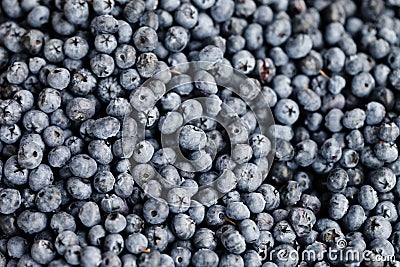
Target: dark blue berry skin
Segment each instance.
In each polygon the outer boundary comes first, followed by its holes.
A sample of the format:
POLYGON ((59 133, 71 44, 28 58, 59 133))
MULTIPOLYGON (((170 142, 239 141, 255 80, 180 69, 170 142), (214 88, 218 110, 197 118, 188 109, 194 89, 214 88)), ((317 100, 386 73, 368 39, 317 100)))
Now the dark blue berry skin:
POLYGON ((22 110, 20 105, 16 100, 12 99, 8 99, 0 102, 0 122, 1 124, 10 125, 14 124, 20 120, 22 115, 22 110))
POLYGON ((312 47, 312 42, 311 38, 307 35, 301 34, 290 37, 286 43, 286 52, 290 59, 291 58, 301 58, 305 56, 311 51, 312 47))
POLYGON ((9 214, 14 212, 18 209, 21 204, 21 196, 19 192, 17 190, 13 189, 4 189, 0 191, 1 200, 0 198, 0 200, 2 204, 1 207, 0 213, 5 214, 9 214))
POLYGON ((115 66, 115 64, 114 59, 110 56, 106 54, 98 54, 90 60, 90 65, 92 70, 97 77, 102 78, 110 76, 114 70, 115 66))
POLYGON ((159 201, 155 199, 151 198, 152 199, 147 200, 143 206, 143 215, 145 220, 149 223, 153 224, 157 224, 161 223, 165 221, 169 213, 169 209, 167 203, 163 201, 159 201))
POLYGON ((128 22, 133 23, 137 22, 140 18, 140 16, 144 13, 145 7, 145 5, 143 1, 140 1, 136 2, 128 2, 128 4, 124 7, 123 14, 125 18, 126 18, 128 22))
POLYGON ((294 124, 297 120, 299 116, 299 108, 297 104, 297 103, 292 100, 288 99, 282 99, 277 102, 277 103, 274 109, 275 118, 280 122, 286 125, 290 125, 294 124))
POLYGON ((180 267, 185 267, 189 266, 191 259, 191 254, 190 250, 184 247, 176 247, 178 248, 173 248, 171 251, 171 255, 172 259, 174 259, 175 266, 180 267))
POLYGON ((166 34, 165 43, 165 47, 172 52, 179 52, 183 50, 186 46, 188 41, 188 34, 186 29, 180 26, 174 26, 170 28, 166 34))
POLYGON ((46 227, 47 221, 47 217, 44 213, 32 211, 24 211, 22 212, 21 212, 17 219, 17 224, 20 229, 24 232, 28 234, 32 234, 37 233, 41 231, 46 227))
POLYGON ((207 249, 201 249, 199 250, 193 254, 192 258, 192 262, 195 267, 206 266, 218 266, 219 261, 219 257, 218 256, 214 251, 207 249))
POLYGON ((0 12, 0 230, 0 266, 166 266, 220 267, 225 266, 381 266, 377 263, 348 262, 331 259, 316 261, 296 257, 305 250, 324 251, 328 248, 336 248, 338 239, 345 239, 348 245, 343 251, 371 251, 373 255, 400 255, 398 212, 400 162, 398 158, 400 66, 398 42, 400 22, 396 17, 399 1, 366 0, 359 4, 354 1, 195 0, 191 2, 178 0, 136 0, 59 0, 53 1, 3 0, 0 12), (264 128, 256 113, 266 108, 265 103, 271 108, 275 123, 264 128), (231 67, 249 77, 234 81, 231 67), (252 105, 260 96, 261 90, 265 101, 252 105), (190 163, 182 161, 176 146, 190 163), (193 68, 187 62, 202 61, 193 68))
POLYGON ((92 176, 93 176, 97 169, 97 165, 94 159, 87 155, 83 154, 79 154, 72 157, 70 162, 69 163, 69 167, 72 173, 73 174, 79 177, 84 178, 88 178, 92 176))
POLYGON ((84 98, 76 97, 78 98, 74 98, 71 102, 69 102, 66 109, 66 113, 69 118, 74 121, 84 121, 88 119, 93 116, 95 112, 95 108, 93 104, 94 103, 89 100, 85 98, 84 98))
POLYGON ((283 19, 277 19, 272 22, 272 23, 268 25, 267 29, 265 31, 265 38, 268 43, 273 46, 278 46, 285 42, 289 37, 291 33, 291 25, 289 20, 283 19))

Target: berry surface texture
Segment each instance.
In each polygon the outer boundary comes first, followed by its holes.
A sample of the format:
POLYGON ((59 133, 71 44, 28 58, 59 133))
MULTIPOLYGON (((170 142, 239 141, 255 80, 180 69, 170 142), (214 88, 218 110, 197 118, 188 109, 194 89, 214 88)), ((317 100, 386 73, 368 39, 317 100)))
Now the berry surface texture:
POLYGON ((0 0, 0 267, 362 267, 400 267, 400 0, 0 0))

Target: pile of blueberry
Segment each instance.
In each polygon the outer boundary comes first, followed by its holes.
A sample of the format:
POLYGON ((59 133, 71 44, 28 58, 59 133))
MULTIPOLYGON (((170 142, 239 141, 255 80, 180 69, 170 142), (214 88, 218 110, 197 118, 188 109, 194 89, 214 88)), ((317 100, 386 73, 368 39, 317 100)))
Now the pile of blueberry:
POLYGON ((0 0, 0 267, 72 266, 193 267, 400 266, 400 161, 398 149, 400 128, 400 0, 42 0, 0 0), (255 114, 265 108, 264 119, 273 116, 276 121, 265 126, 255 114), (238 81, 232 79, 236 70, 247 77, 238 81), (221 86, 230 82, 237 89, 221 86), (194 68, 188 62, 197 62, 194 68))

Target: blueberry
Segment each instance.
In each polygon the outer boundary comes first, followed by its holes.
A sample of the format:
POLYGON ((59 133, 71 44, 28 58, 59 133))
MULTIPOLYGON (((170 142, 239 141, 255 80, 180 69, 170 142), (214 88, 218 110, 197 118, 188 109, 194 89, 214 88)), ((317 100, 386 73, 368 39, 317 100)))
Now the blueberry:
POLYGON ((269 24, 265 30, 265 39, 267 43, 273 46, 278 46, 285 42, 289 37, 292 31, 291 26, 289 20, 283 19, 278 19, 274 20, 269 24))
POLYGON ((38 240, 33 243, 33 244, 31 248, 31 254, 33 259, 40 264, 47 264, 52 261, 55 257, 56 256, 56 252, 54 246, 51 241, 45 240, 38 240))
POLYGON ((64 61, 63 43, 61 40, 57 39, 51 39, 46 42, 45 41, 45 45, 43 49, 44 57, 49 61, 53 63, 57 63, 62 61, 63 59, 64 61))
POLYGON ((44 40, 44 36, 42 32, 37 30, 28 30, 30 31, 26 31, 24 35, 22 36, 21 41, 23 46, 29 53, 34 55, 38 54, 41 50, 43 46, 44 40))
POLYGON ((47 217, 44 213, 25 210, 27 211, 22 211, 19 215, 17 219, 17 224, 20 229, 24 232, 28 234, 39 233, 37 232, 43 231, 47 224, 47 217))
POLYGON ((164 116, 160 118, 158 125, 158 127, 161 133, 167 135, 175 133, 182 125, 183 123, 183 118, 181 114, 181 113, 172 111, 174 112, 169 112, 164 116))
POLYGON ((260 236, 260 232, 256 224, 253 220, 247 219, 245 219, 239 223, 239 230, 245 239, 246 243, 254 243, 258 240, 260 236))
POLYGON ((20 207, 21 203, 21 197, 20 192, 14 189, 2 189, 0 192, 0 198, 1 206, 0 213, 5 214, 10 214, 14 212, 20 207))
POLYGON ((283 203, 290 206, 295 204, 300 200, 302 192, 301 191, 301 187, 300 187, 298 182, 294 181, 289 181, 283 189, 280 196, 283 203))
POLYGON ((3 39, 4 46, 9 50, 15 53, 17 53, 22 52, 24 48, 22 45, 21 41, 23 34, 27 31, 23 28, 18 26, 15 26, 6 31, 6 32, 3 39))
POLYGON ((93 57, 90 61, 90 65, 92 70, 96 76, 101 78, 110 76, 113 72, 115 67, 115 63, 113 58, 110 56, 106 54, 102 54, 100 53, 93 57))
POLYGON ((169 209, 168 205, 165 201, 159 200, 153 199, 155 198, 151 198, 145 202, 143 206, 143 216, 146 221, 152 224, 158 224, 163 222, 166 220, 169 213, 169 209))
POLYGON ((52 27, 56 33, 60 34, 61 35, 66 35, 73 34, 75 30, 75 25, 69 22, 66 18, 63 13, 59 12, 54 12, 54 15, 52 16, 51 23, 52 27))
POLYGON ((390 71, 390 68, 387 66, 383 64, 378 64, 374 69, 374 76, 376 84, 379 85, 383 86, 386 85, 390 71))
POLYGON ((159 251, 155 250, 152 250, 148 253, 142 253, 139 258, 138 261, 138 266, 141 267, 146 267, 155 266, 159 265, 159 264, 161 260, 161 255, 159 251))
POLYGON ((114 213, 108 215, 105 220, 104 225, 105 230, 106 230, 111 233, 114 234, 118 233, 124 230, 126 226, 126 220, 124 216, 118 213, 114 213))
POLYGON ((378 238, 388 239, 390 235, 392 230, 392 226, 388 220, 381 216, 377 215, 378 216, 373 216, 366 219, 363 229, 363 233, 368 240, 372 240, 378 238))
POLYGON ((218 266, 219 261, 219 257, 218 256, 214 251, 207 249, 201 249, 199 250, 193 254, 192 258, 192 262, 193 266, 198 267, 203 266, 207 266, 214 267, 218 266))
POLYGON ((188 3, 184 3, 177 8, 175 12, 175 16, 174 17, 176 22, 182 26, 187 29, 193 28, 196 24, 198 19, 198 10, 192 5, 188 3))
MULTIPOLYGON (((118 255, 121 253, 124 248, 124 241, 123 237, 119 234, 107 234, 104 240, 104 250, 112 252, 118 255)), ((99 242, 101 242, 102 238, 105 234, 105 230, 100 227, 98 227, 100 234, 97 238, 97 240, 94 245, 98 245, 99 242)), ((102 226, 101 225, 97 225, 92 228, 93 229, 98 226, 102 226)))
POLYGON ((138 57, 137 62, 136 64, 138 73, 144 78, 148 78, 155 74, 158 66, 159 62, 155 54, 150 52, 148 53, 143 53, 138 57))
POLYGON ((369 168, 378 168, 383 166, 384 164, 385 163, 378 158, 377 158, 372 148, 368 146, 362 149, 360 158, 362 163, 369 168))
POLYGON ((102 266, 114 266, 111 264, 120 265, 121 265, 121 259, 113 252, 109 251, 102 254, 102 266))
POLYGON ((90 202, 90 201, 85 203, 82 207, 80 207, 78 216, 83 225, 87 227, 91 227, 99 223, 101 218, 100 217, 100 210, 98 206, 95 202, 90 202))
POLYGON ((173 217, 171 224, 171 228, 177 237, 183 240, 187 240, 191 238, 194 234, 195 230, 195 223, 188 215, 182 214, 178 214, 173 217))
POLYGON ((29 249, 27 240, 19 236, 14 236, 9 239, 7 243, 7 251, 9 256, 11 257, 20 259, 24 254, 28 252, 28 248, 29 249))
POLYGON ((233 54, 245 48, 246 40, 240 35, 233 35, 229 37, 227 41, 227 46, 229 53, 231 53, 233 54))
POLYGON ((125 255, 121 257, 120 261, 118 261, 117 259, 115 260, 119 263, 115 263, 120 265, 122 261, 123 266, 136 266, 136 257, 134 255, 130 254, 125 254, 125 255))
POLYGON ((53 167, 57 167, 57 168, 65 166, 70 158, 71 158, 71 151, 69 147, 65 146, 57 146, 50 150, 48 154, 48 161, 50 166, 53 167))
POLYGON ((335 220, 341 219, 346 213, 348 209, 349 205, 347 198, 343 195, 339 193, 335 193, 330 200, 329 204, 329 208, 328 212, 330 217, 335 220))
MULTIPOLYGON (((161 106, 164 111, 170 111, 175 110, 180 106, 181 102, 181 97, 177 94, 175 92, 172 92, 168 93, 163 96, 162 97, 160 101, 161 106)), ((157 96, 161 94, 155 93, 157 96)), ((152 91, 157 90, 157 88, 156 88, 152 91)), ((161 90, 164 91, 166 90, 161 90)))
POLYGON ((168 30, 166 34, 165 41, 164 43, 167 49, 173 52, 179 52, 183 50, 186 46, 188 42, 189 37, 186 29, 180 26, 173 26, 168 29, 168 30))
POLYGON ((243 34, 244 38, 245 38, 246 44, 247 49, 252 50, 250 51, 255 50, 261 47, 263 43, 263 33, 262 26, 256 23, 254 23, 248 25, 243 34))
POLYGON ((190 205, 190 192, 188 192, 188 190, 181 188, 173 188, 168 191, 167 196, 167 201, 169 205, 170 209, 171 212, 176 213, 180 213, 185 211, 189 209, 190 205))
POLYGON ((159 26, 158 16, 155 12, 151 11, 146 11, 148 12, 144 13, 143 17, 141 17, 140 21, 140 25, 143 26, 147 26, 155 30, 157 30, 159 26))
POLYGON ((55 242, 55 248, 60 255, 64 255, 66 250, 68 246, 78 245, 79 244, 79 240, 77 236, 74 232, 70 231, 65 231, 57 235, 55 242))
POLYGON ((227 250, 231 253, 236 254, 242 254, 246 249, 246 243, 244 237, 236 230, 226 230, 226 231, 222 233, 221 238, 220 236, 222 244, 225 248, 227 250))
POLYGON ((0 140, 5 143, 8 144, 12 144, 16 142, 20 139, 21 135, 21 131, 17 124, 13 124, 15 125, 9 125, 11 126, 4 125, 0 127, 0 140))
POLYGON ((70 85, 70 89, 73 94, 80 96, 84 96, 92 92, 97 83, 97 82, 94 76, 89 71, 85 69, 82 69, 77 71, 72 75, 70 85))
POLYGON ((373 171, 369 174, 369 178, 375 190, 381 193, 385 193, 388 192, 394 188, 396 182, 395 175, 392 170, 386 167, 383 167, 373 171))
POLYGON ((120 97, 122 94, 122 89, 120 85, 118 83, 116 78, 112 77, 108 77, 99 81, 96 92, 98 99, 102 102, 108 103, 113 99, 120 97))
POLYGON ((138 233, 134 233, 130 235, 125 239, 125 244, 126 248, 130 253, 137 254, 141 253, 142 251, 146 249, 148 245, 148 241, 146 237, 142 234, 138 233))
MULTIPOLYGON (((91 244, 94 245, 100 245, 102 240, 106 235, 106 232, 103 226, 101 225, 95 225, 89 230, 88 234, 88 238, 91 244)), ((112 235, 107 235, 107 236, 104 241, 104 244, 106 248, 108 248, 108 244, 111 243, 110 240, 115 238, 113 238, 114 235, 110 234, 112 235)))
POLYGON ((311 38, 307 35, 303 34, 298 34, 288 39, 286 43, 286 54, 287 54, 289 58, 295 58, 295 59, 304 57, 305 56, 311 51, 312 47, 312 42, 311 38))
POLYGON ((94 176, 94 180, 93 187, 100 193, 106 193, 112 190, 114 186, 115 180, 115 179, 112 173, 108 171, 99 171, 101 172, 97 172, 94 176))
POLYGON ((243 163, 245 164, 238 165, 234 170, 235 176, 237 177, 238 181, 238 189, 246 192, 250 192, 254 191, 261 185, 262 179, 261 173, 257 166, 257 165, 250 163, 243 163))
POLYGON ((375 209, 377 215, 379 215, 383 217, 389 221, 392 222, 396 221, 398 217, 398 214, 395 206, 392 202, 388 201, 383 201, 379 203, 378 204, 375 209))
POLYGON ((8 125, 12 125, 16 123, 21 119, 22 111, 21 107, 16 100, 12 99, 5 99, 7 100, 2 100, 0 103, 0 123, 3 124, 8 125))
POLYGON ((375 88, 375 81, 372 75, 367 72, 363 72, 353 77, 352 83, 352 93, 358 97, 365 97, 369 95, 371 91, 375 88))
POLYGON ((117 39, 119 43, 127 43, 131 40, 132 34, 133 33, 132 28, 130 25, 130 24, 123 20, 118 20, 118 26, 117 39))
POLYGON ((191 257, 191 251, 185 247, 177 247, 172 249, 170 254, 173 260, 174 260, 175 266, 180 267, 186 267, 190 265, 191 257))
POLYGON ((173 267, 175 266, 174 261, 171 256, 170 256, 167 254, 161 254, 160 263, 163 266, 169 267, 173 267))
POLYGON ((211 7, 210 12, 213 19, 218 23, 226 21, 231 18, 234 12, 234 2, 230 0, 217 0, 215 4, 211 7))
POLYGON ((96 120, 95 121, 91 128, 92 134, 96 137, 100 139, 106 139, 112 137, 116 135, 120 128, 120 123, 116 118, 109 116, 101 118, 100 118, 96 120))
POLYGON ((93 2, 93 8, 96 13, 100 15, 108 14, 112 12, 113 8, 114 8, 115 2, 114 0, 110 0, 104 1, 96 0, 94 1, 93 2))
POLYGON ((94 266, 99 266, 102 260, 101 250, 96 247, 92 246, 86 246, 85 248, 84 246, 80 252, 80 265, 83 266, 89 267, 94 266))
POLYGON ((87 3, 83 1, 77 0, 66 0, 64 6, 64 13, 68 21, 73 24, 81 24, 87 21, 87 20, 89 16, 89 7, 87 3))
POLYGON ((70 162, 69 163, 69 167, 72 173, 77 176, 83 178, 88 178, 92 176, 93 176, 97 169, 97 165, 94 159, 89 156, 85 154, 79 154, 72 157, 70 162))
POLYGON ((143 1, 139 1, 134 3, 132 2, 128 2, 125 7, 124 6, 123 13, 124 17, 129 21, 127 22, 133 23, 137 22, 142 14, 144 13, 145 8, 145 4, 143 1))
POLYGON ((295 123, 299 117, 299 113, 300 113, 297 103, 292 100, 288 99, 282 99, 277 102, 277 103, 274 109, 274 114, 276 119, 280 122, 286 125, 291 125, 295 123))
POLYGON ((323 56, 327 69, 328 69, 333 72, 337 73, 341 71, 345 65, 345 55, 342 50, 336 47, 332 48, 331 48, 324 53, 323 56))
POLYGON ((143 26, 145 27, 141 27, 133 34, 132 38, 135 45, 137 49, 141 52, 150 52, 154 50, 156 45, 157 39, 157 35, 154 29, 150 28, 151 27, 143 26))
POLYGON ((60 233, 64 232, 65 231, 70 231, 74 232, 76 229, 76 224, 75 220, 73 216, 66 212, 60 211, 62 212, 55 213, 52 217, 50 222, 50 226, 55 232, 60 233))
POLYGON ((226 213, 228 217, 234 220, 239 220, 248 219, 250 216, 250 212, 248 208, 244 203, 240 202, 230 202, 232 203, 228 203, 226 213))
POLYGON ((31 109, 33 105, 34 99, 32 93, 26 90, 20 90, 14 94, 13 99, 19 103, 22 112, 25 112, 31 109))
POLYGON ((246 50, 241 50, 239 51, 233 55, 232 60, 232 64, 235 69, 237 69, 241 71, 245 74, 247 74, 254 70, 256 63, 254 56, 248 51, 246 50))
POLYGON ((362 109, 356 108, 352 110, 346 112, 342 120, 342 122, 343 126, 349 129, 357 129, 363 126, 366 118, 365 110, 364 112, 362 109))
POLYGON ((382 142, 375 145, 374 147, 374 151, 377 158, 381 161, 390 163, 396 160, 398 156, 398 154, 397 145, 394 143, 390 143, 382 141, 382 142))
POLYGON ((303 105, 304 110, 311 111, 317 111, 321 106, 321 98, 313 91, 309 89, 302 89, 304 90, 300 90, 297 92, 297 96, 300 104, 303 105))
POLYGON ((398 127, 395 123, 391 122, 392 123, 384 123, 380 125, 379 132, 378 131, 379 138, 387 142, 392 142, 396 140, 400 133, 400 131, 398 127))
POLYGON ((48 165, 42 164, 40 164, 37 168, 31 171, 29 175, 29 186, 32 190, 37 191, 38 191, 52 184, 52 183, 54 179, 53 173, 51 169, 48 165))
POLYGON ((197 230, 193 238, 194 238, 194 244, 196 248, 201 249, 209 249, 214 250, 216 246, 215 236, 214 232, 207 228, 202 228, 197 230))
POLYGON ((10 17, 12 18, 16 18, 20 17, 23 13, 23 11, 20 4, 17 2, 15 2, 10 0, 8 1, 2 2, 2 7, 5 13, 6 14, 10 17))
POLYGON ((135 63, 136 59, 136 51, 133 46, 127 45, 128 44, 124 44, 116 48, 115 53, 115 62, 118 67, 125 69, 131 67, 135 63))
POLYGON ((149 246, 150 248, 155 250, 164 251, 168 244, 168 233, 166 229, 162 227, 158 226, 152 226, 148 228, 147 228, 145 234, 149 242, 149 246))
POLYGON ((90 118, 94 115, 95 111, 95 108, 93 102, 85 98, 77 97, 78 98, 73 98, 67 105, 66 109, 66 113, 69 118, 74 121, 84 121, 90 118))
POLYGON ((62 200, 61 197, 61 193, 59 189, 57 187, 53 186, 49 186, 40 190, 37 195, 35 199, 35 204, 39 211, 46 212, 50 212, 56 210, 60 205, 62 200))
POLYGON ((39 145, 38 144, 33 142, 34 143, 27 143, 21 146, 20 147, 18 151, 18 162, 23 168, 32 169, 36 168, 40 164, 43 157, 43 153, 39 145))
POLYGON ((9 59, 7 50, 5 48, 1 48, 0 51, 0 67, 1 69, 5 67, 7 64, 9 59))
POLYGON ((80 264, 81 251, 81 247, 78 245, 72 245, 74 246, 69 246, 66 250, 64 256, 65 260, 70 264, 76 264, 74 265, 80 264))
POLYGON ((213 94, 217 92, 217 86, 216 86, 214 77, 209 73, 205 71, 201 70, 197 72, 194 75, 193 80, 194 78, 195 87, 203 94, 213 94))

